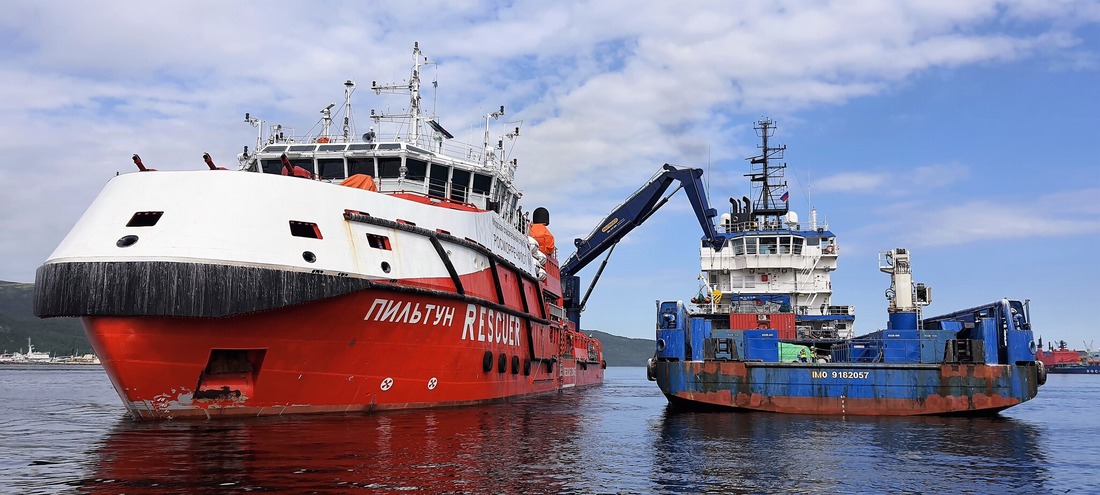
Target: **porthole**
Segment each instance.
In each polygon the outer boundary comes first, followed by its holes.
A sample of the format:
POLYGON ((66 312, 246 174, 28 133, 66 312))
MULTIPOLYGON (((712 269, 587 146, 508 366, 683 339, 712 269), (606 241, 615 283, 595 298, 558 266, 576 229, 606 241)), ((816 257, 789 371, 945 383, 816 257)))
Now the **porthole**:
POLYGON ((134 235, 127 235, 122 237, 116 242, 116 246, 122 248, 128 247, 134 244, 138 241, 138 236, 134 235))
POLYGON ((388 273, 391 271, 391 267, 389 263, 384 261, 381 264, 381 268, 383 272, 388 273))
POLYGON ((316 260, 316 256, 313 252, 309 251, 304 251, 302 254, 304 260, 309 263, 314 263, 316 260))

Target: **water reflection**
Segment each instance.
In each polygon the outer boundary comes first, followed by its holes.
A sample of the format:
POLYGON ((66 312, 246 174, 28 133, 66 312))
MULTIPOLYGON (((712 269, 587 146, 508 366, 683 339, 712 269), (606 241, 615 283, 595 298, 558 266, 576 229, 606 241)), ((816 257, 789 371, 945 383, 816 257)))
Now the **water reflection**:
POLYGON ((94 464, 94 477, 80 484, 83 493, 221 493, 259 491, 266 493, 336 493, 366 488, 378 491, 400 491, 504 493, 552 493, 564 491, 580 449, 575 445, 578 415, 551 395, 484 407, 347 416, 335 415, 252 419, 235 421, 135 423, 123 419, 113 426, 94 464))
POLYGON ((696 493, 756 493, 763 492, 816 493, 1034 493, 1050 491, 1045 486, 1048 477, 1041 439, 1041 430, 1026 422, 1009 418, 879 417, 827 417, 767 414, 678 412, 667 407, 653 450, 657 456, 652 477, 654 484, 669 492, 696 493))

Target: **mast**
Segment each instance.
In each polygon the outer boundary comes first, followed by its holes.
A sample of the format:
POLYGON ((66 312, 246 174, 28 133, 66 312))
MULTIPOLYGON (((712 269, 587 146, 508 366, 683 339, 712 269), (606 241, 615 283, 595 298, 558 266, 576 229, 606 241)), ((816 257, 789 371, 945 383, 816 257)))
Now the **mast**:
POLYGON ((378 85, 377 82, 372 82, 372 90, 377 94, 385 93, 396 94, 408 92, 409 96, 409 113, 402 115, 385 115, 372 111, 372 118, 376 123, 383 119, 392 120, 409 119, 413 122, 409 129, 408 142, 419 143, 422 122, 424 118, 421 112, 420 75, 421 66, 433 63, 427 61, 420 50, 418 42, 414 42, 412 71, 408 83, 402 84, 378 85))
MULTIPOLYGON (((342 131, 344 142, 350 142, 351 138, 351 124, 350 120, 351 116, 351 97, 355 84, 350 79, 345 81, 345 105, 342 131)), ((331 117, 329 121, 331 124, 331 117)), ((328 107, 331 108, 332 104, 328 107)))
POLYGON ((784 171, 787 163, 773 164, 770 160, 782 160, 787 145, 777 146, 769 146, 769 137, 774 134, 776 128, 775 123, 770 119, 766 118, 754 123, 754 128, 763 142, 758 147, 762 153, 750 158, 750 173, 744 175, 750 178, 753 200, 753 214, 765 221, 770 217, 774 217, 775 223, 779 223, 781 217, 789 211, 788 202, 781 199, 782 195, 786 192, 787 184, 784 178, 784 171))

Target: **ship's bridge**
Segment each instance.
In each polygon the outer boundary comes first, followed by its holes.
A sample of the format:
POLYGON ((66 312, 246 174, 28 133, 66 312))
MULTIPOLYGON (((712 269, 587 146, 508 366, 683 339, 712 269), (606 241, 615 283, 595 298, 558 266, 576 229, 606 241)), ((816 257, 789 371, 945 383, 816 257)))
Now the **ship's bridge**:
POLYGON ((343 143, 274 143, 265 145, 257 155, 259 165, 251 170, 273 174, 282 174, 284 169, 282 158, 284 154, 292 167, 301 167, 321 181, 339 182, 353 175, 360 174, 371 176, 381 193, 409 193, 500 212, 503 217, 519 217, 518 201, 522 194, 516 190, 497 167, 457 158, 405 142, 356 142, 343 143))
POLYGON ((831 231, 822 229, 805 231, 799 230, 778 229, 772 230, 742 231, 723 234, 726 246, 719 252, 705 244, 701 246, 701 269, 705 271, 720 270, 769 269, 813 271, 818 270, 830 271, 835 270, 839 251, 835 236, 831 231))

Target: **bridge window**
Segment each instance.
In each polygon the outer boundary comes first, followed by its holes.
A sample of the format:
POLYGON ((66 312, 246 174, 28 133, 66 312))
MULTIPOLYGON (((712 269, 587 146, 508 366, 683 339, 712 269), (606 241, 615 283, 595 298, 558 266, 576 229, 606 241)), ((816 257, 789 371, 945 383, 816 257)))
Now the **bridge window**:
POLYGON ((395 179, 400 177, 401 158, 379 158, 379 178, 384 179, 395 179))
POLYGON ((492 183, 492 177, 484 174, 474 173, 471 191, 476 194, 489 195, 492 183))
POLYGON ((327 152, 336 151, 343 151, 347 145, 343 144, 328 144, 326 145, 322 145, 318 147, 317 151, 327 152))
POLYGON ((352 158, 348 157, 348 169, 350 175, 360 174, 364 174, 372 177, 376 177, 373 158, 352 158))
POLYGON ((295 152, 314 151, 316 145, 311 144, 309 145, 293 145, 288 148, 287 152, 295 152))
POLYGON ((453 169, 452 176, 450 198, 453 200, 466 203, 471 174, 468 170, 453 169))
POLYGON ((344 162, 343 158, 329 159, 318 159, 317 163, 321 178, 324 179, 345 179, 344 162))
POLYGON ((745 253, 753 255, 757 254, 757 239, 754 237, 749 237, 744 239, 745 243, 745 253))
POLYGON ((348 146, 348 151, 355 151, 370 150, 374 148, 374 144, 368 143, 355 143, 348 146))
POLYGON ((729 240, 729 245, 732 247, 734 255, 741 255, 745 253, 745 246, 743 238, 735 238, 729 240))
POLYGON ((418 182, 423 182, 427 175, 427 163, 420 160, 410 159, 406 159, 406 172, 405 179, 418 182))
POLYGON ((431 176, 429 181, 428 194, 431 196, 443 198, 446 197, 446 187, 448 180, 450 171, 450 167, 433 163, 431 166, 431 176))
POLYGON ((260 164, 263 173, 276 174, 280 174, 282 167, 281 161, 278 159, 268 159, 266 160, 261 160, 260 164))
POLYGON ((778 254, 778 239, 775 237, 761 237, 759 240, 759 254, 778 254))

